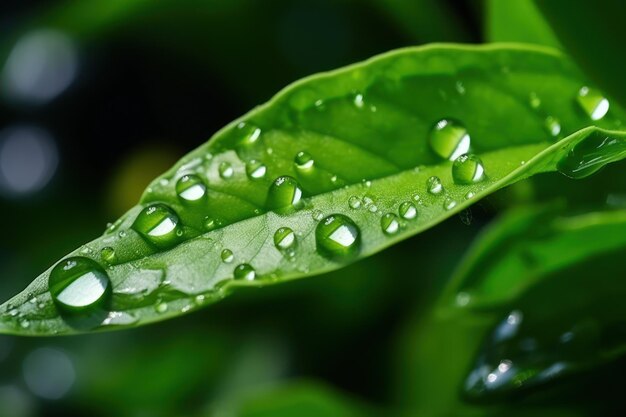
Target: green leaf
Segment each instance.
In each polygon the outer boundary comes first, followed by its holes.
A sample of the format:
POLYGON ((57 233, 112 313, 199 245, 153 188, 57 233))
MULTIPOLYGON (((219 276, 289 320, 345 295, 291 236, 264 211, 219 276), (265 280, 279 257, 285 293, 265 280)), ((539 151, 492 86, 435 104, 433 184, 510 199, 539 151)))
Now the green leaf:
POLYGON ((543 13, 562 44, 571 55, 593 80, 623 104, 626 103, 626 80, 621 69, 624 65, 624 60, 619 52, 623 45, 622 41, 626 38, 626 30, 621 20, 626 13, 626 3, 621 1, 605 0, 600 0, 592 2, 573 2, 565 0, 535 0, 536 4, 543 13))
MULTIPOLYGON (((149 186, 139 203, 99 238, 69 254, 67 258, 42 274, 25 291, 2 306, 2 332, 46 335, 137 326, 183 314, 220 299, 240 286, 261 286, 325 272, 370 255, 437 224, 498 189, 535 174, 559 170, 572 177, 582 177, 626 156, 626 134, 590 126, 590 107, 581 107, 575 93, 587 82, 568 60, 553 50, 512 45, 479 47, 435 45, 395 51, 349 67, 305 79, 288 87, 268 102, 222 129, 210 141, 189 154, 149 186), (454 163, 441 156, 466 152, 470 135, 471 151, 482 158, 483 176, 474 159, 454 163), (48 281, 53 282, 54 302, 48 288, 48 281)), ((604 128, 616 129, 625 113, 611 102, 610 110, 592 123, 604 128)))
MULTIPOLYGON (((511 393, 588 370, 626 353, 626 338, 623 300, 626 295, 626 285, 623 281, 623 258, 626 254, 626 210, 595 212, 565 216, 539 210, 510 214, 479 240, 457 276, 457 284, 452 286, 455 303, 467 313, 497 315, 500 322, 488 336, 465 383, 466 396, 475 399, 497 398, 511 393)), ((449 296, 446 301, 449 308, 452 302, 449 296)))
MULTIPOLYGON (((476 241, 459 267, 455 276, 429 316, 410 335, 411 342, 402 356, 403 367, 410 363, 402 384, 418 410, 445 413, 480 409, 479 405, 486 402, 492 407, 503 399, 524 401, 534 393, 528 389, 551 381, 555 390, 541 390, 545 404, 558 404, 561 398, 586 400, 565 384, 564 377, 591 370, 620 356, 625 352, 626 336, 623 330, 623 300, 626 290, 622 281, 623 257, 626 253, 626 210, 606 210, 574 214, 565 212, 560 205, 514 209, 490 225, 476 241), (464 400, 472 400, 469 404, 459 398, 459 387, 464 388, 464 400)), ((586 389, 587 404, 578 403, 575 407, 596 409, 591 415, 603 414, 586 389)), ((524 406, 537 405, 531 402, 518 404, 515 408, 522 411, 524 406)), ((574 387, 587 387, 587 384, 573 383, 574 387)))
POLYGON ((529 43, 553 47, 561 49, 561 46, 556 37, 538 9, 533 2, 524 0, 520 1, 509 1, 505 2, 498 0, 487 0, 485 4, 486 9, 485 30, 485 37, 490 42, 518 42, 529 43))

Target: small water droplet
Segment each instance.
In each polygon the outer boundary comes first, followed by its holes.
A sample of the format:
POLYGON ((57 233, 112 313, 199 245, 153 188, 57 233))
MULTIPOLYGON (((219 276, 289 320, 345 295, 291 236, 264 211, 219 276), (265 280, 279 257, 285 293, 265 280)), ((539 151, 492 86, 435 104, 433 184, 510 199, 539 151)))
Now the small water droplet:
POLYGON ((176 213, 171 209, 163 204, 155 204, 144 208, 137 217, 131 227, 140 234, 144 239, 158 247, 164 248, 172 246, 179 241, 177 233, 180 228, 179 219, 176 213))
POLYGON ((256 272, 252 266, 246 263, 239 265, 235 267, 234 272, 234 279, 237 280, 254 281, 256 278, 256 272))
POLYGON ((541 104, 541 100, 535 92, 531 92, 529 95, 529 103, 532 109, 537 109, 539 108, 541 104))
POLYGON ((364 95, 359 93, 354 96, 353 102, 356 107, 360 109, 363 108, 364 104, 364 95))
POLYGON ((234 169, 231 163, 227 162, 221 162, 218 167, 218 171, 221 178, 225 179, 229 179, 233 177, 234 173, 234 169))
POLYGON ((417 194, 416 194, 412 196, 413 200, 419 203, 421 202, 421 196, 417 194))
POLYGON ((456 81, 455 86, 456 91, 460 94, 458 95, 463 95, 467 92, 466 91, 464 84, 460 81, 456 81))
POLYGON ((465 195, 465 199, 468 200, 474 197, 475 195, 475 193, 471 191, 468 191, 465 195))
POLYGON ((482 161, 478 156, 471 154, 465 154, 458 157, 454 162, 452 166, 452 176, 455 183, 460 184, 471 184, 479 182, 484 178, 485 170, 482 161))
POLYGON ((547 116, 544 122, 544 126, 546 130, 551 136, 555 137, 559 135, 561 131, 561 127, 560 123, 558 119, 552 116, 547 116))
POLYGON ((245 144, 253 144, 257 142, 261 136, 262 130, 250 122, 242 122, 237 125, 239 131, 242 136, 242 142, 245 144))
POLYGON ((417 210, 414 204, 410 202, 404 202, 400 204, 399 209, 399 215, 403 218, 407 220, 411 220, 416 218, 417 216, 417 210))
POLYGON ((315 233, 317 250, 321 255, 331 259, 346 260, 351 258, 358 254, 361 246, 361 240, 360 231, 357 225, 348 217, 341 214, 333 214, 323 219, 318 223, 315 233))
POLYGON ((324 110, 325 109, 325 105, 324 100, 320 99, 319 99, 314 102, 314 104, 315 108, 320 111, 324 110))
POLYGON ((20 327, 26 329, 30 327, 30 321, 26 319, 23 319, 19 321, 20 327))
POLYGON ((294 161, 296 168, 303 171, 310 170, 314 164, 314 160, 312 156, 308 152, 304 151, 301 151, 296 154, 294 161))
POLYGON ((228 249, 224 249, 221 253, 221 258, 224 263, 231 263, 234 259, 234 255, 232 251, 228 249))
POLYGON ((369 180, 367 180, 363 179, 362 182, 363 186, 367 188, 370 188, 372 184, 373 183, 369 180))
POLYGON ((609 109, 609 101, 603 96, 601 92, 595 89, 584 86, 578 91, 577 100, 580 106, 587 115, 594 121, 602 119, 607 113, 609 109))
POLYGON ((297 245, 297 239, 295 234, 291 228, 285 227, 280 227, 275 233, 273 238, 276 248, 290 257, 295 255, 295 248, 297 245))
POLYGON ((449 210, 453 209, 457 204, 455 200, 450 197, 447 197, 444 201, 443 205, 444 209, 449 210))
POLYGON ((205 301, 205 296, 201 294, 199 295, 197 295, 194 299, 195 303, 199 305, 203 304, 205 301))
POLYGON ((194 202, 201 201, 206 194, 206 186, 200 177, 193 174, 189 174, 181 177, 176 184, 176 192, 179 198, 184 202, 194 202))
POLYGON ((293 177, 287 176, 281 176, 274 181, 270 187, 267 200, 267 206, 271 209, 278 209, 292 207, 299 207, 301 202, 302 192, 298 183, 293 177))
POLYGON ((206 216, 204 219, 204 224, 203 222, 204 230, 207 231, 211 231, 215 229, 220 225, 218 220, 210 216, 206 216))
POLYGON ((381 227, 384 233, 389 235, 397 233, 399 231, 400 225, 398 219, 396 215, 392 213, 387 213, 381 217, 381 227))
POLYGON ((265 177, 267 171, 267 167, 262 162, 255 160, 250 160, 246 165, 246 173, 248 177, 252 180, 256 180, 261 179, 265 177))
POLYGON ((168 304, 165 302, 158 302, 155 307, 155 311, 160 314, 161 314, 165 313, 168 309, 168 304))
POLYGON ((108 264, 112 264, 115 260, 116 256, 114 248, 110 247, 105 247, 101 249, 101 256, 103 261, 108 264))
POLYGON ((432 128, 429 136, 429 140, 431 148, 437 155, 445 159, 454 160, 463 154, 468 153, 470 146, 470 136, 465 128, 460 122, 450 119, 442 119, 435 124, 432 128))
POLYGON ((104 304, 111 291, 111 284, 108 276, 102 267, 91 259, 83 257, 70 257, 58 263, 50 273, 48 281, 49 290, 56 306, 67 313, 86 312, 104 304))
POLYGON ((428 179, 426 184, 428 193, 436 195, 439 194, 443 191, 443 186, 440 179, 435 176, 433 176, 428 179))
POLYGON ((323 217, 324 216, 322 211, 318 210, 313 210, 311 214, 312 218, 317 221, 321 220, 323 217))
POLYGON ((362 202, 360 198, 356 196, 351 196, 348 201, 349 207, 353 209, 357 209, 361 207, 362 202))

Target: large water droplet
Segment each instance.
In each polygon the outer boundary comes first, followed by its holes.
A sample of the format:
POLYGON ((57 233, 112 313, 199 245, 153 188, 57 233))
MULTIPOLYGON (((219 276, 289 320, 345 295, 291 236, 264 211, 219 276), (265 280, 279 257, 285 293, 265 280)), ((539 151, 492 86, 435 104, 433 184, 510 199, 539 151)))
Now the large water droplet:
POLYGON ((314 164, 314 160, 312 156, 308 152, 304 151, 301 151, 296 154, 294 161, 296 167, 300 170, 308 170, 312 169, 314 164))
POLYGON ((81 257, 71 257, 62 261, 55 266, 50 273, 48 283, 52 298, 56 305, 65 312, 85 312, 103 305, 111 291, 111 284, 108 276, 102 267, 92 259, 81 257))
POLYGON ((403 202, 399 207, 399 215, 403 218, 407 220, 411 220, 417 217, 417 210, 415 205, 413 203, 409 202, 403 202))
POLYGON ((609 109, 609 101, 603 96, 601 92, 595 89, 584 86, 578 92, 577 100, 580 106, 587 115, 594 121, 602 119, 607 113, 609 109))
POLYGON ((390 235, 397 233, 399 231, 400 225, 398 219, 396 215, 392 213, 387 213, 381 217, 381 227, 384 233, 390 235))
POLYGON ((178 232, 181 231, 177 214, 171 209, 163 204, 154 204, 143 209, 133 223, 132 228, 140 234, 145 239, 156 246, 164 248, 171 246, 177 243, 179 239, 178 232))
POLYGON ((433 176, 428 179, 426 184, 428 193, 436 195, 439 194, 443 191, 443 186, 440 179, 435 176, 433 176))
POLYGON ((317 250, 323 256, 333 259, 348 259, 353 257, 358 254, 361 246, 361 239, 359 227, 349 217, 339 214, 333 214, 321 220, 317 225, 315 234, 317 250))
POLYGON ((287 176, 280 176, 271 185, 268 193, 267 206, 271 209, 277 209, 293 207, 297 207, 301 204, 302 192, 297 181, 293 177, 287 176))
POLYGON ((201 201, 206 194, 206 186, 199 176, 192 174, 181 176, 181 178, 176 182, 176 192, 179 198, 184 202, 194 202, 201 201))
POLYGON ((626 140, 618 137, 611 137, 599 132, 593 132, 573 147, 557 164, 557 169, 563 174, 571 178, 582 178, 590 175, 596 172, 608 163, 620 160, 626 156, 626 140))
POLYGON ((250 160, 246 165, 246 172, 248 177, 252 180, 256 180, 261 179, 266 176, 267 168, 262 162, 255 160, 250 160))
POLYGON ((451 119, 442 119, 433 126, 430 133, 429 139, 432 150, 438 155, 444 159, 453 160, 468 152, 470 147, 470 136, 465 128, 461 123, 451 119))
POLYGON ((277 248, 281 250, 285 250, 293 247, 296 243, 296 238, 295 234, 291 228, 285 227, 281 227, 275 232, 274 237, 274 243, 277 248))
POLYGON ((479 182, 484 178, 484 167, 482 161, 478 156, 471 154, 465 154, 458 157, 454 162, 452 166, 452 176, 455 183, 460 184, 471 184, 479 182))
POLYGON ((231 163, 227 162, 221 162, 218 167, 218 171, 221 178, 225 179, 229 179, 233 177, 234 173, 234 169, 231 163))
POLYGON ((234 279, 239 280, 252 281, 256 279, 256 272, 252 266, 246 263, 239 265, 235 267, 234 272, 234 279))

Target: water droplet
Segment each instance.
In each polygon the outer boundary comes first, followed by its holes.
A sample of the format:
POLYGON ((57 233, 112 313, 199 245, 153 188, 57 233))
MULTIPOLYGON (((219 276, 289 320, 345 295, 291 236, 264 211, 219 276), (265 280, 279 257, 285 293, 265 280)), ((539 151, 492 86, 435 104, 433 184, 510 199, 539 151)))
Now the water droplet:
POLYGON ((421 196, 417 194, 414 194, 416 195, 412 195, 414 196, 412 197, 414 201, 419 202, 417 203, 421 202, 421 196))
POLYGON ((168 304, 165 302, 158 302, 155 307, 155 311, 160 314, 161 314, 165 313, 168 309, 168 304))
POLYGON ((584 86, 578 92, 577 100, 580 106, 587 115, 594 121, 602 119, 607 113, 609 109, 609 101, 603 96, 601 92, 595 89, 584 86))
POLYGON ((429 141, 432 149, 436 154, 445 159, 454 160, 460 156, 468 152, 470 147, 470 137, 466 129, 461 123, 451 119, 442 119, 434 125, 430 132, 429 141))
POLYGON ((403 202, 399 207, 399 215, 403 218, 407 220, 411 220, 417 217, 417 210, 414 204, 410 202, 403 202))
POLYGON ((474 197, 475 195, 475 193, 471 191, 468 191, 465 195, 465 199, 468 200, 474 197))
POLYGON ((551 136, 555 137, 559 135, 561 131, 561 127, 560 123, 558 119, 552 116, 547 116, 544 122, 544 126, 546 130, 551 136))
POLYGON ((246 165, 246 172, 248 177, 252 180, 257 180, 265 177, 267 171, 267 167, 262 162, 255 160, 250 160, 246 165))
POLYGON ((112 264, 115 260, 116 256, 115 251, 112 247, 106 247, 102 248, 101 253, 102 260, 108 264, 112 264))
POLYGON ((596 172, 608 163, 620 160, 626 153, 626 141, 616 137, 611 137, 601 132, 592 132, 586 137, 574 146, 557 164, 557 169, 563 174, 571 178, 582 178, 590 175, 596 172))
POLYGON ((333 259, 348 259, 353 257, 358 254, 361 246, 361 239, 359 227, 349 217, 339 214, 334 214, 325 218, 318 223, 315 233, 317 250, 323 256, 333 259))
POLYGON ((363 179, 362 182, 363 186, 367 188, 370 188, 372 184, 373 183, 369 180, 367 180, 363 179))
POLYGON ((466 91, 464 84, 460 81, 456 81, 455 86, 456 91, 460 94, 458 95, 463 95, 467 92, 466 91))
POLYGON ((400 225, 398 219, 396 215, 392 213, 387 213, 381 217, 381 227, 384 233, 389 235, 397 233, 399 230, 400 225))
POLYGON ((319 111, 321 111, 325 109, 325 105, 324 100, 320 99, 319 99, 314 102, 314 104, 315 108, 319 111))
POLYGON ((360 109, 363 108, 364 104, 364 95, 359 93, 354 96, 353 102, 356 107, 360 109))
POLYGON ((242 142, 245 144, 253 144, 257 142, 261 136, 262 130, 250 122, 242 122, 237 125, 238 130, 241 132, 242 138, 242 142))
POLYGON ((305 151, 301 151, 296 154, 296 156, 294 160, 296 167, 300 170, 308 170, 312 168, 314 164, 314 160, 312 156, 307 152, 305 151))
POLYGON ((465 154, 458 157, 454 162, 452 166, 452 176, 455 183, 460 184, 471 184, 479 182, 484 178, 484 167, 482 161, 478 156, 471 154, 465 154))
POLYGON ((30 321, 26 319, 23 319, 19 321, 20 326, 25 329, 29 328, 30 326, 30 321))
POLYGON ((204 229, 206 232, 211 231, 218 227, 220 225, 218 220, 210 216, 206 216, 204 219, 204 225, 203 223, 204 229))
POLYGON ((111 284, 108 276, 102 267, 92 259, 81 257, 70 257, 57 264, 50 273, 48 281, 49 289, 53 300, 57 306, 65 312, 84 312, 103 305, 111 291, 111 284))
POLYGON ((531 92, 529 95, 529 103, 532 109, 537 109, 539 108, 541 104, 541 100, 535 92, 531 92))
POLYGON ((224 249, 221 253, 221 258, 224 263, 231 263, 234 259, 234 255, 232 251, 228 249, 224 249))
POLYGON ((233 177, 234 173, 234 169, 231 163, 227 162, 221 162, 218 167, 218 171, 221 178, 225 179, 229 179, 233 177))
POLYGON ((194 300, 196 304, 200 305, 204 303, 206 298, 205 295, 202 294, 195 296, 194 300))
POLYGON ((192 174, 182 176, 177 182, 176 185, 176 192, 179 198, 184 202, 193 202, 200 201, 206 194, 206 186, 203 182, 201 178, 193 174, 192 174))
POLYGON ((450 197, 447 197, 444 201, 443 205, 444 209, 449 210, 453 209, 457 204, 455 200, 450 197))
POLYGON ((324 216, 322 211, 318 210, 313 210, 311 214, 311 216, 314 220, 318 221, 322 219, 323 217, 324 216))
POLYGON ((426 184, 427 186, 427 191, 432 194, 436 195, 441 193, 443 190, 443 186, 440 179, 435 176, 433 176, 428 179, 426 184))
POLYGON ((163 204, 154 204, 143 209, 133 223, 132 228, 140 234, 144 239, 158 247, 167 247, 175 245, 179 240, 177 232, 180 228, 178 215, 173 210, 163 204))
POLYGON ((291 228, 285 227, 281 227, 275 232, 273 240, 275 245, 277 249, 289 256, 296 255, 294 250, 297 244, 297 239, 295 234, 291 228))
POLYGON ((287 176, 280 176, 271 185, 268 193, 267 206, 272 209, 278 209, 292 207, 298 207, 300 204, 302 196, 302 192, 297 181, 293 177, 287 176))
POLYGON ((256 272, 252 266, 246 263, 239 265, 235 267, 234 272, 234 279, 237 280, 254 281, 256 278, 256 272))
POLYGON ((131 314, 125 312, 111 311, 103 321, 102 325, 106 326, 125 325, 129 325, 137 322, 138 321, 137 317, 131 314))
POLYGON ((362 202, 360 198, 356 196, 351 196, 348 201, 349 207, 353 209, 357 209, 361 207, 362 202))

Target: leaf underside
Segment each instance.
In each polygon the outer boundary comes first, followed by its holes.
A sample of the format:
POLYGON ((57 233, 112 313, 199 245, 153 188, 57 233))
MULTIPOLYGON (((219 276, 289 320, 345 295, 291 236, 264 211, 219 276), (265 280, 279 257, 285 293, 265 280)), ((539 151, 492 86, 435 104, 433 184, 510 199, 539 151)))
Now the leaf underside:
POLYGON ((359 226, 362 245, 354 260, 368 256, 424 230, 461 211, 479 199, 507 185, 538 173, 554 171, 571 155, 581 158, 580 151, 609 143, 601 157, 591 160, 592 172, 607 163, 624 158, 625 133, 618 132, 625 113, 612 102, 608 115, 594 123, 576 101, 576 94, 586 81, 577 68, 559 53, 549 49, 511 45, 472 46, 436 45, 394 51, 346 68, 309 77, 288 87, 271 100, 220 130, 209 141, 190 153, 148 187, 140 202, 97 239, 67 255, 89 257, 105 267, 114 289, 106 315, 81 326, 61 317, 48 291, 49 268, 26 289, 1 307, 0 332, 30 335, 48 335, 132 327, 181 315, 218 300, 239 286, 261 286, 338 269, 348 263, 326 257, 316 249, 315 229, 320 219, 336 212, 349 217, 359 226), (455 185, 451 173, 452 162, 439 157, 429 146, 429 133, 439 119, 455 119, 465 126, 471 138, 471 152, 481 156, 485 169, 485 179, 472 185, 455 185), (131 226, 142 209, 154 203, 164 203, 177 213, 183 226, 180 244, 163 250, 147 243, 131 226), (271 211, 267 207, 268 190, 275 178, 286 174, 297 179, 303 191, 303 205, 299 209, 271 211), (207 200, 200 206, 183 204, 176 193, 176 182, 190 172, 201 177, 207 188, 207 200), (389 236, 381 229, 381 215, 395 213, 403 202, 414 202, 418 213, 416 219, 401 219, 398 232, 389 236), (276 247, 272 236, 281 227, 290 227, 296 234, 297 248, 293 257, 284 256, 276 247), (256 270, 255 281, 233 281, 233 269, 244 262, 256 270), (304 150, 314 159, 313 169, 303 172, 294 165, 294 156, 304 150), (426 182, 432 175, 440 178, 445 191, 434 196, 426 191, 426 182), (264 177, 250 178, 246 170, 254 160, 267 167, 264 177), (553 137, 546 122, 556 119, 562 129, 553 137), (224 262, 221 255, 224 248, 233 251, 234 262, 224 262), (103 248, 114 249, 114 261, 103 259, 103 248), (354 196, 364 203, 353 209, 348 202, 354 196), (208 232, 204 227, 210 217, 215 227, 208 232), (224 166, 232 167, 232 176, 224 175, 224 166))

